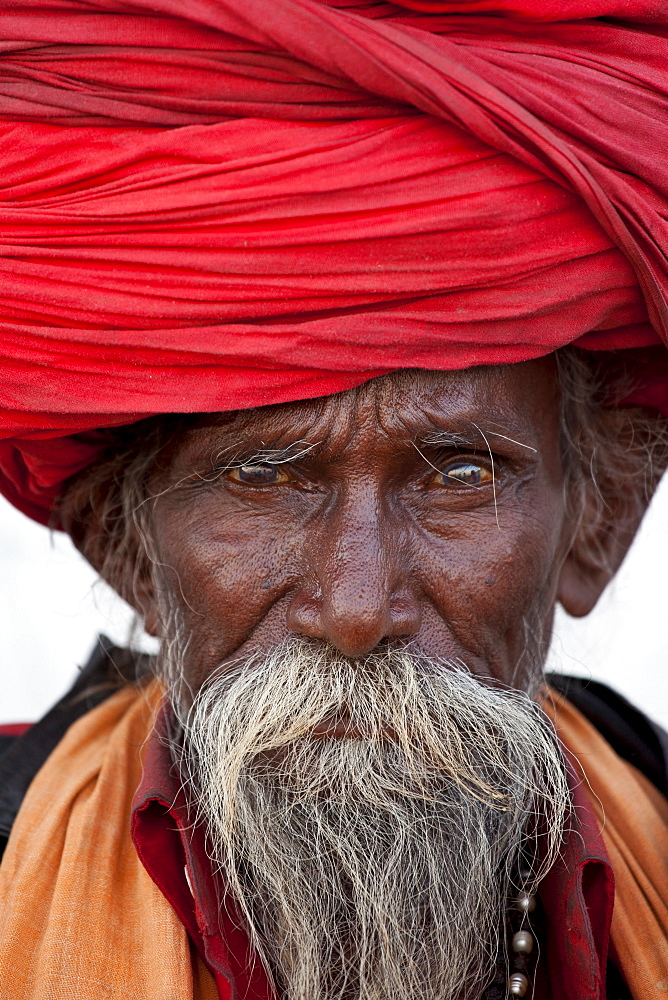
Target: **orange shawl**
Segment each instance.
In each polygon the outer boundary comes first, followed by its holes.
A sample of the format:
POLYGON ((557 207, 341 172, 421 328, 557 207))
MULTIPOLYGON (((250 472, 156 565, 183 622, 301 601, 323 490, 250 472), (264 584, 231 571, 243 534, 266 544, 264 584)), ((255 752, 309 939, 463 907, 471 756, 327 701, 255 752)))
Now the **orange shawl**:
MULTIPOLYGON (((102 997, 142 1000, 213 1000, 218 995, 211 975, 193 955, 184 926, 145 871, 130 840, 130 812, 133 795, 141 777, 141 750, 152 725, 161 690, 156 681, 142 691, 127 687, 75 722, 32 782, 15 823, 0 871, 0 994, 4 1000, 98 1000, 102 997)), ((634 768, 622 761, 580 713, 556 694, 548 709, 567 748, 580 759, 615 872, 617 887, 611 944, 636 1000, 663 1000, 668 992, 668 804, 634 768)))
POLYGON ((75 722, 32 782, 14 826, 0 870, 0 996, 6 1000, 214 1000, 219 995, 211 975, 193 956, 186 930, 171 907, 145 871, 129 838, 132 798, 141 778, 141 749, 152 726, 162 689, 154 681, 147 689, 125 688, 75 722))
POLYGON ((575 760, 596 816, 615 876, 615 900, 611 930, 611 949, 635 1000, 665 1000, 668 995, 668 802, 636 768, 621 759, 607 742, 577 709, 551 689, 551 700, 543 706, 555 723, 559 736, 575 760))

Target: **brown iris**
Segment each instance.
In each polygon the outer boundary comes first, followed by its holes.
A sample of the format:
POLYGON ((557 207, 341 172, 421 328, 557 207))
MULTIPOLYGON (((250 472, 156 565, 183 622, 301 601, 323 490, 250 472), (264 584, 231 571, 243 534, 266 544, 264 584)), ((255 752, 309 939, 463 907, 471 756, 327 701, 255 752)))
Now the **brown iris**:
POLYGON ((271 486, 287 482, 291 479, 286 472, 278 465, 267 463, 252 463, 233 468, 228 471, 227 477, 233 481, 251 486, 271 486))
POLYGON ((453 462, 435 475, 433 481, 440 485, 456 489, 471 487, 475 488, 490 484, 493 480, 493 475, 490 469, 476 463, 468 462, 453 462))

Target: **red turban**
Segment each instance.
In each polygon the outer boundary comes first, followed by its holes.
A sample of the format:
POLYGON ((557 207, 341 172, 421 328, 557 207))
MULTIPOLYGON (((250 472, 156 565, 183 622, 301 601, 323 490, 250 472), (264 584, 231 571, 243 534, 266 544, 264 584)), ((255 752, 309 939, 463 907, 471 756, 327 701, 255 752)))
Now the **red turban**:
MULTIPOLYGON (((573 342, 595 352, 668 344, 668 164, 668 16, 664 0, 354 0, 13 0, 0 0, 0 244, 0 490, 25 512, 45 522, 62 481, 94 459, 97 449, 92 429, 128 423, 151 414, 235 409, 329 394, 398 367, 445 369, 531 359, 573 342)), ((634 401, 668 413, 668 367, 660 353, 639 371, 634 401)))

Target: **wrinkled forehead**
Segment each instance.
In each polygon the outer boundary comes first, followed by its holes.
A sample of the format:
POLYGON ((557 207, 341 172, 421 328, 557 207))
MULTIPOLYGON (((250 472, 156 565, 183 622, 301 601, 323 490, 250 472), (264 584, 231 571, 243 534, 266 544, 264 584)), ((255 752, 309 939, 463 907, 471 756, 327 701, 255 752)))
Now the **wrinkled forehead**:
POLYGON ((404 440, 427 440, 430 434, 446 432, 468 438, 482 434, 510 435, 536 448, 556 432, 559 412, 559 392, 556 365, 552 357, 518 364, 470 368, 459 371, 400 370, 371 380, 358 388, 323 398, 258 408, 231 414, 203 415, 192 428, 200 436, 207 432, 213 437, 238 441, 250 440, 266 448, 285 447, 300 442, 326 441, 329 449, 338 450, 366 436, 377 443, 383 440, 398 443, 404 440))

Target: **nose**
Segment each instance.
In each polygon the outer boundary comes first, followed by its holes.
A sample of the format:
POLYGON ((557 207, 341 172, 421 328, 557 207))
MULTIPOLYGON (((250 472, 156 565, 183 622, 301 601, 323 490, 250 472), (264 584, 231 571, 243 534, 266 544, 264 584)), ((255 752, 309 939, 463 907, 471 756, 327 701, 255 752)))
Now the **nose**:
POLYGON ((289 607, 287 624, 290 630, 309 637, 327 641, 347 656, 358 657, 370 652, 385 638, 410 637, 418 632, 421 621, 420 602, 411 570, 409 549, 401 523, 401 511, 389 511, 377 497, 362 490, 352 493, 322 516, 318 525, 311 525, 304 549, 304 572, 301 584, 289 607))

